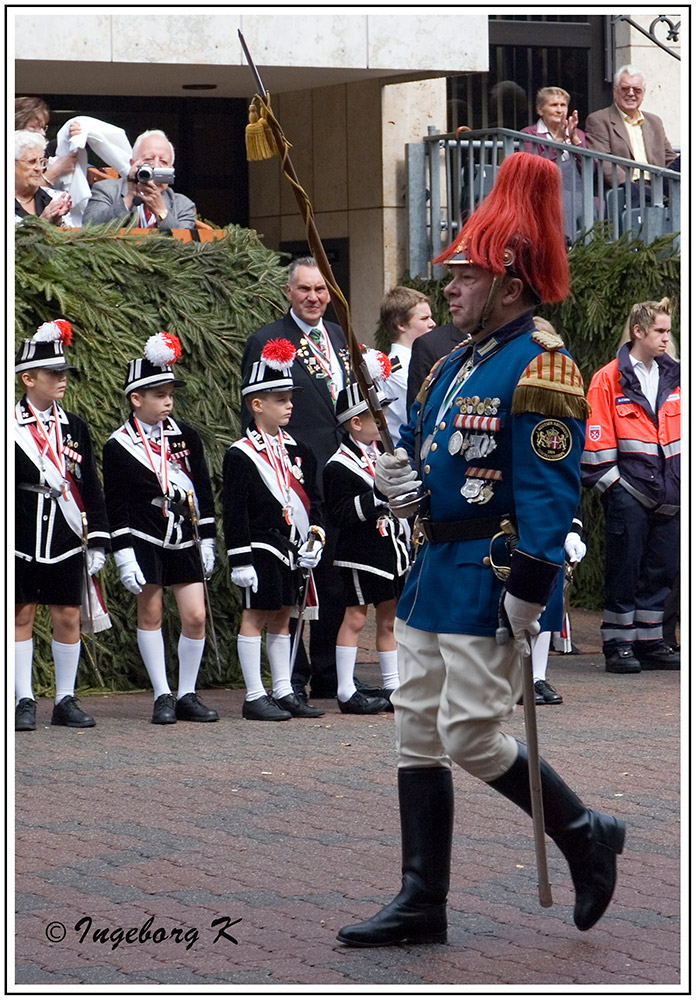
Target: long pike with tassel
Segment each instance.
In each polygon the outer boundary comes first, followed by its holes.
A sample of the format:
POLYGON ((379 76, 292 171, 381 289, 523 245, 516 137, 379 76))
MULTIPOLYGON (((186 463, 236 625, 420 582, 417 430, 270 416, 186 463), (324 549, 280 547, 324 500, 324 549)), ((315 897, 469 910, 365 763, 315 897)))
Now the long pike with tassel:
POLYGON ((301 215, 304 221, 310 250, 329 289, 337 317, 349 349, 351 369, 369 409, 379 428, 381 441, 386 452, 393 453, 394 447, 389 433, 385 414, 379 402, 378 393, 351 325, 349 306, 335 279, 316 225, 313 209, 308 196, 299 181, 289 155, 290 144, 272 111, 269 94, 265 89, 240 29, 238 35, 257 90, 250 107, 249 124, 246 131, 247 159, 251 161, 267 159, 280 155, 283 172, 292 185, 301 215))

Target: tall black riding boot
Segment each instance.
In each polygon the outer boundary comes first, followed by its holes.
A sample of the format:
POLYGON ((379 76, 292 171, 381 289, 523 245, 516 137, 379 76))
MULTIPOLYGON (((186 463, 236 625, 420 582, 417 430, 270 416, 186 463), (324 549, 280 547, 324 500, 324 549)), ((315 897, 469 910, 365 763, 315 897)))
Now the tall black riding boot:
POLYGON ((447 939, 446 899, 449 886, 454 805, 451 769, 437 768, 399 768, 398 784, 402 841, 402 889, 394 900, 368 921, 342 928, 337 936, 342 943, 358 947, 385 946, 407 942, 424 943, 444 943, 447 939))
MULTIPOLYGON (((610 902, 616 884, 616 856, 622 853, 625 835, 625 824, 614 817, 587 808, 545 760, 540 759, 540 765, 545 831, 557 845, 568 862, 576 894, 574 921, 579 930, 588 930, 600 919, 610 902)), ((487 783, 531 816, 531 801, 529 784, 527 748, 520 743, 518 755, 512 767, 500 777, 487 783)))

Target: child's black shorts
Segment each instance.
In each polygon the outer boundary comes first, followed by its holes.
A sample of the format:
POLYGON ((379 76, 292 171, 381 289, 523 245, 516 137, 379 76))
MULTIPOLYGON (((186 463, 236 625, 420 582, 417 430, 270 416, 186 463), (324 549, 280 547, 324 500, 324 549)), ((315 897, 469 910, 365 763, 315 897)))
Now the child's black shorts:
POLYGON ((370 605, 376 605, 386 601, 398 599, 403 588, 405 576, 397 577, 390 579, 367 571, 344 567, 339 567, 344 585, 344 594, 346 607, 370 605))
POLYGON ((147 583, 162 586, 203 581, 203 572, 197 547, 193 545, 177 549, 166 549, 135 537, 133 543, 136 558, 147 583))
POLYGON ((254 547, 253 552, 253 560, 258 579, 258 588, 255 594, 249 587, 242 589, 242 607, 257 610, 277 611, 284 606, 295 606, 298 602, 299 587, 302 581, 299 571, 289 569, 278 557, 267 551, 254 547))
POLYGON ((68 606, 80 606, 82 602, 82 584, 84 577, 84 564, 82 552, 61 561, 49 563, 40 563, 15 557, 15 604, 34 604, 68 606))

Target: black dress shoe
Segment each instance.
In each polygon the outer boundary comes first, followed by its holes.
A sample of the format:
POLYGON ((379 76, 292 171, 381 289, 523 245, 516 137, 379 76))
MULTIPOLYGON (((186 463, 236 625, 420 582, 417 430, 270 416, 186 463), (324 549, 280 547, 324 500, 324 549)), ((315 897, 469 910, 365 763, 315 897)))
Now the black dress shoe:
POLYGON ((300 698, 297 694, 293 693, 282 697, 274 699, 277 705, 289 713, 294 717, 303 718, 317 718, 325 715, 324 710, 314 706, 310 706, 305 699, 300 698))
POLYGON ((337 700, 340 711, 345 714, 358 714, 369 715, 378 713, 388 711, 390 704, 388 700, 382 697, 369 697, 357 690, 348 701, 337 700))
POLYGON ((176 723, 177 719, 175 708, 175 700, 173 694, 169 693, 158 697, 154 703, 152 719, 152 723, 161 725, 172 724, 176 723))
POLYGON ((641 663, 633 654, 632 646, 619 647, 619 648, 609 656, 605 656, 605 669, 607 672, 620 673, 636 673, 641 671, 641 663))
POLYGON ((544 679, 539 679, 534 682, 535 698, 535 704, 539 705, 544 704, 561 704, 563 700, 561 695, 544 679))
POLYGON ((51 721, 51 725, 55 725, 66 726, 74 728, 86 728, 95 726, 95 721, 93 717, 83 712, 78 706, 74 696, 65 696, 58 704, 54 705, 51 721))
POLYGON ((33 699, 23 698, 16 704, 15 719, 15 731, 32 731, 36 730, 36 713, 37 703, 33 699))
POLYGON ((250 701, 244 700, 242 708, 242 714, 244 719, 255 721, 284 721, 293 717, 290 712, 282 708, 269 695, 264 695, 263 697, 250 701))
POLYGON ((381 695, 388 703, 387 707, 384 711, 390 712, 394 712, 394 708, 391 699, 391 697, 396 689, 390 689, 384 688, 381 695))
POLYGON ((642 670, 680 670, 680 653, 663 643, 655 645, 649 644, 649 648, 642 650, 640 641, 635 643, 634 651, 642 670))
POLYGON ((198 698, 196 694, 193 692, 184 695, 176 701, 175 710, 176 719, 181 721, 204 722, 213 722, 218 721, 219 717, 217 712, 206 707, 198 698))

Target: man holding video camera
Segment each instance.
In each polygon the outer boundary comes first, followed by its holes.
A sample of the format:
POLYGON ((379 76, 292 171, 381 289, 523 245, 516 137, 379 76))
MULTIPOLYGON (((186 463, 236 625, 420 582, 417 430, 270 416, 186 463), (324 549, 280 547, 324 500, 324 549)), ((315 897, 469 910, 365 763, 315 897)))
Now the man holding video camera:
POLYGON ((102 181, 95 184, 83 215, 83 224, 107 222, 119 218, 124 224, 134 221, 138 228, 156 228, 163 230, 195 228, 196 209, 194 203, 183 195, 173 191, 170 186, 174 179, 174 148, 162 130, 150 130, 139 135, 133 147, 130 170, 127 177, 102 181))

